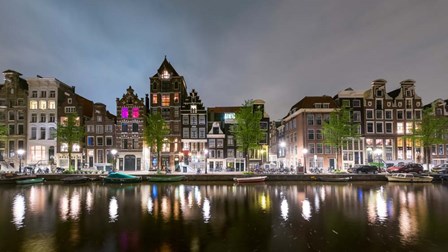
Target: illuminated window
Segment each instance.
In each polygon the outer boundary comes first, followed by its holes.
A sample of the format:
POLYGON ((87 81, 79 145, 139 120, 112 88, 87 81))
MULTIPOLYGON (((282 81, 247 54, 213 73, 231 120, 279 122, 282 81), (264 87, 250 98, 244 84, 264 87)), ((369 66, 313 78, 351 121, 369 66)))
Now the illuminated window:
POLYGON ((30 109, 37 109, 38 108, 38 104, 37 101, 30 101, 30 109))
POLYGON ((162 77, 163 79, 167 79, 170 78, 170 75, 167 70, 164 70, 162 73, 162 77))
POLYGON ((411 122, 407 122, 406 125, 406 132, 407 134, 411 134, 412 132, 413 127, 413 123, 411 122))
POLYGON ((138 118, 139 116, 139 108, 132 108, 132 118, 138 118))
POLYGON ((404 130, 403 125, 403 123, 399 122, 401 123, 397 123, 397 132, 396 130, 397 134, 403 134, 404 130))
POLYGON ((162 106, 170 106, 170 99, 169 94, 163 94, 161 100, 162 98, 162 106))
POLYGON ((121 112, 121 117, 124 118, 128 118, 129 116, 129 112, 127 107, 122 107, 121 112))
POLYGON ((152 97, 152 102, 153 104, 157 104, 158 103, 157 98, 157 94, 153 94, 152 97))
POLYGON ((60 147, 60 151, 63 152, 68 152, 68 147, 67 143, 62 143, 60 147))
POLYGON ((56 105, 55 101, 49 101, 48 106, 49 109, 56 109, 56 105))
POLYGON ((179 101, 179 93, 175 93, 174 96, 174 103, 178 103, 179 101))

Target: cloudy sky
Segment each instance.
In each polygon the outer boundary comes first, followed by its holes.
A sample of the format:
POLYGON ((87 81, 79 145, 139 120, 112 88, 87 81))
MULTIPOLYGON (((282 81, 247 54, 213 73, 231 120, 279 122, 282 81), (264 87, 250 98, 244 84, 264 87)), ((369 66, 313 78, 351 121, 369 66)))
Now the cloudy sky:
POLYGON ((70 85, 75 85, 79 94, 95 102, 104 102, 112 113, 116 113, 115 99, 122 96, 130 84, 141 98, 149 91, 149 77, 154 74, 166 56, 177 72, 185 77, 189 90, 196 89, 206 106, 240 106, 245 100, 258 98, 266 101, 266 108, 272 119, 281 119, 294 104, 305 96, 332 95, 348 87, 360 90, 368 89, 374 79, 386 78, 388 92, 398 88, 400 80, 415 79, 417 92, 427 104, 437 98, 448 99, 448 0, 287 0, 119 0, 79 0, 75 1, 53 0, 0 0, 0 70, 12 69, 22 73, 25 78, 37 75, 56 78, 70 85))

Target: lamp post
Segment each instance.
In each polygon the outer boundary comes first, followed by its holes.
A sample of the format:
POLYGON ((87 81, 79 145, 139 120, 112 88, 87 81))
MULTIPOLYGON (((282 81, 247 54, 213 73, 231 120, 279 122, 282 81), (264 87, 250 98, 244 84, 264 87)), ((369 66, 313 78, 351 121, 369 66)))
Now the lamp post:
POLYGON ((208 171, 207 166, 208 164, 207 163, 208 149, 204 149, 204 153, 205 165, 205 174, 207 174, 207 169, 208 171))
POLYGON ((308 152, 308 149, 304 148, 302 151, 304 160, 304 173, 308 172, 306 170, 306 156, 308 152))
POLYGON ((23 172, 22 171, 22 158, 25 152, 26 151, 22 149, 18 149, 17 152, 19 159, 19 173, 23 172))
POLYGON ((118 151, 116 149, 113 149, 112 148, 111 153, 113 156, 113 171, 116 171, 116 160, 118 151))
POLYGON ((378 148, 374 150, 374 152, 377 157, 378 161, 377 163, 378 167, 379 170, 380 168, 380 158, 382 153, 382 149, 378 148))

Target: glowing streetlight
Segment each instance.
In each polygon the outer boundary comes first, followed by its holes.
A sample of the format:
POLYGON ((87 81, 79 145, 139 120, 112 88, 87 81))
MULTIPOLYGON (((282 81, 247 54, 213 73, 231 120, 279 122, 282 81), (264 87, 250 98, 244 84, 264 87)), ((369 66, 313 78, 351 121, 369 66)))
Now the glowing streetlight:
POLYGON ((23 172, 22 171, 22 158, 25 152, 26 151, 22 149, 18 149, 17 152, 17 153, 19 157, 19 173, 23 172))
POLYGON ((207 174, 207 161, 208 153, 208 149, 204 149, 204 153, 205 163, 205 174, 207 174))
POLYGON ((116 149, 112 149, 111 152, 111 153, 113 156, 113 171, 116 171, 116 160, 118 152, 116 149))
POLYGON ((304 173, 308 172, 306 170, 306 154, 308 153, 308 149, 304 148, 302 151, 304 160, 304 173))

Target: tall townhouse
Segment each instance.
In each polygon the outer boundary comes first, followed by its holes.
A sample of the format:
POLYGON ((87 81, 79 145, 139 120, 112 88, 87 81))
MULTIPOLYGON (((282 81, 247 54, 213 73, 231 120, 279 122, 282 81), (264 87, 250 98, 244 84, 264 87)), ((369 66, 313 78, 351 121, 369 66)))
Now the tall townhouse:
MULTIPOLYGON (((85 121, 90 119, 93 108, 93 102, 75 93, 75 87, 72 87, 71 91, 67 91, 60 95, 60 102, 58 108, 58 121, 60 124, 64 124, 69 114, 77 114, 77 123, 80 127, 85 128, 85 121)), ((78 142, 73 144, 72 148, 71 159, 71 166, 79 169, 85 166, 85 138, 81 138, 78 142)), ((69 168, 68 144, 60 141, 57 141, 57 161, 58 166, 65 168, 69 168)))
POLYGON ((280 153, 281 149, 279 137, 279 132, 278 128, 280 127, 281 123, 280 121, 272 121, 270 122, 269 131, 269 159, 268 157, 269 162, 274 162, 272 163, 278 164, 279 162, 280 153))
POLYGON ((253 102, 253 112, 259 111, 262 115, 260 122, 260 128, 264 135, 263 139, 259 143, 260 146, 258 150, 253 150, 249 155, 249 168, 254 168, 259 165, 265 163, 269 161, 269 142, 270 122, 270 118, 265 109, 265 101, 260 99, 254 99, 253 102))
POLYGON ((287 115, 282 120, 285 126, 284 133, 286 141, 285 145, 286 151, 286 166, 294 168, 305 164, 304 168, 308 170, 312 167, 326 168, 335 167, 335 162, 336 152, 330 146, 324 144, 322 132, 322 127, 324 120, 328 120, 330 113, 336 109, 337 105, 331 96, 316 96, 310 97, 306 96, 292 107, 287 115))
POLYGON ((85 121, 86 137, 86 141, 85 153, 86 159, 85 161, 88 168, 104 166, 102 164, 106 163, 113 164, 115 156, 110 152, 116 148, 115 141, 115 131, 116 117, 107 110, 105 104, 101 103, 95 103, 91 112, 91 117, 85 121))
MULTIPOLYGON (((182 103, 187 95, 187 87, 183 76, 180 76, 165 57, 165 58, 158 70, 150 79, 150 113, 160 113, 168 125, 170 132, 163 146, 161 154, 161 164, 167 167, 175 167, 176 163, 179 160, 183 159, 182 145, 181 140, 182 136, 181 131, 181 115, 180 111, 182 107, 182 103)), ((151 162, 154 167, 157 163, 156 154, 151 162)))
POLYGON ((20 155, 18 154, 17 150, 25 150, 27 141, 27 119, 28 85, 26 81, 20 77, 21 73, 11 70, 7 70, 3 72, 4 78, 4 83, 0 87, 0 124, 6 126, 7 132, 7 136, 0 139, 0 165, 1 169, 18 169, 21 159, 26 159, 27 153, 20 155))
MULTIPOLYGON (((405 137, 413 134, 413 130, 415 127, 416 123, 422 119, 423 109, 422 99, 415 92, 415 81, 410 79, 400 82, 399 88, 388 93, 389 96, 393 98, 391 105, 395 106, 395 131, 396 135, 390 134, 390 136, 396 138, 391 140, 396 143, 395 154, 396 159, 413 160, 419 163, 422 162, 423 150, 419 143, 405 137)), ((385 154, 385 159, 388 160, 391 155, 389 146, 387 142, 383 142, 386 149, 384 150, 385 154)), ((384 116, 387 117, 387 112, 390 107, 389 101, 386 101, 384 116)), ((388 125, 385 123, 385 133, 388 134, 388 125)), ((384 140, 389 139, 389 135, 384 140)))
POLYGON ((117 110, 116 141, 118 160, 118 170, 125 171, 145 170, 149 169, 149 154, 143 144, 143 136, 145 120, 147 114, 145 102, 143 98, 139 99, 138 95, 134 93, 131 85, 121 99, 116 98, 117 110))
POLYGON ((363 122, 364 114, 364 95, 365 91, 357 91, 350 88, 344 90, 339 92, 334 98, 335 101, 339 107, 345 107, 349 109, 351 114, 351 119, 353 123, 359 124, 358 133, 362 136, 357 139, 350 138, 345 140, 342 146, 342 167, 345 169, 352 167, 356 165, 365 164, 364 139, 363 135, 365 131, 366 126, 363 122))
POLYGON ((371 84, 371 88, 365 91, 364 95, 365 99, 364 104, 365 111, 363 121, 363 134, 365 142, 366 159, 365 163, 374 162, 378 162, 381 160, 393 160, 395 155, 394 150, 396 142, 395 137, 395 118, 399 118, 403 117, 403 111, 395 115, 395 111, 396 105, 394 101, 394 97, 387 93, 386 86, 387 81, 382 79, 376 79, 371 84))
POLYGON ((188 96, 185 97, 180 111, 182 118, 182 135, 181 139, 182 145, 182 151, 183 157, 179 160, 174 159, 176 168, 179 162, 183 162, 194 168, 200 168, 204 170, 206 165, 207 145, 207 111, 196 91, 193 89, 188 96))
POLYGON ((69 86, 55 78, 45 78, 37 75, 37 77, 27 79, 29 87, 28 101, 28 139, 26 161, 30 164, 38 164, 45 165, 56 164, 60 166, 68 167, 68 162, 64 163, 64 160, 61 164, 57 159, 57 150, 56 133, 58 114, 58 109, 66 99, 66 93, 74 93, 74 88, 69 86))
POLYGON ((209 155, 208 153, 208 167, 210 171, 223 171, 227 170, 232 171, 245 171, 246 169, 244 156, 242 152, 237 149, 236 141, 230 130, 235 123, 235 114, 241 107, 208 107, 208 128, 209 130, 207 134, 209 155))
MULTIPOLYGON (((432 153, 431 160, 433 165, 437 165, 441 164, 448 163, 448 143, 444 143, 446 144, 437 144, 432 145, 431 150, 431 155, 432 153)), ((428 104, 424 106, 425 110, 427 108, 432 110, 432 114, 433 113, 437 116, 441 116, 448 117, 448 99, 444 100, 439 98, 428 104)), ((424 161, 422 158, 422 162, 424 161)))

